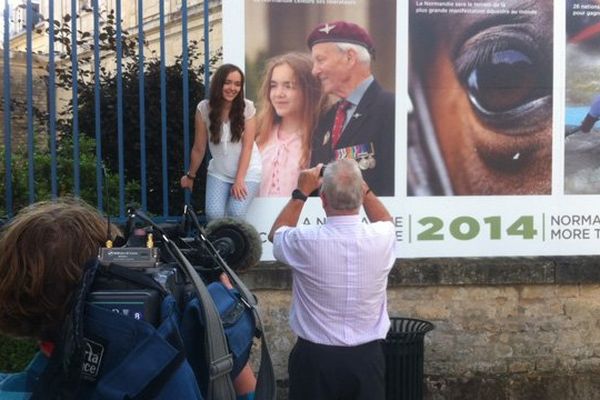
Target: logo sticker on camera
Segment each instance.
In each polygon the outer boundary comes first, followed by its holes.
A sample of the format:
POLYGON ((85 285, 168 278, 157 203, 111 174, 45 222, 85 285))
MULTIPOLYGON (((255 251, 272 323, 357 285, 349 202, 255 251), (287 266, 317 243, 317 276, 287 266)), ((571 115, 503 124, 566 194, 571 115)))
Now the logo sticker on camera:
POLYGON ((97 379, 98 375, 101 365, 104 353, 105 347, 101 344, 97 342, 91 340, 87 338, 84 338, 84 354, 82 366, 81 371, 81 377, 86 380, 90 381, 94 381, 97 379))

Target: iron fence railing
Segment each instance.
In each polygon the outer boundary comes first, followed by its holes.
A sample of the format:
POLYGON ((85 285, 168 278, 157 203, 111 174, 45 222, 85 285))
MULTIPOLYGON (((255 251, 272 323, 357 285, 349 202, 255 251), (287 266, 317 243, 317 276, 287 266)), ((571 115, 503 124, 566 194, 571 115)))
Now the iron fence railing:
MULTIPOLYGON (((81 22, 81 6, 79 0, 70 0, 70 7, 57 16, 57 1, 47 1, 47 16, 42 16, 42 22, 33 24, 35 11, 31 0, 23 1, 26 14, 25 33, 25 93, 18 93, 13 90, 17 77, 13 65, 15 36, 10 37, 11 22, 9 0, 3 0, 3 82, 1 107, 3 144, 3 171, 4 201, 0 205, 0 212, 10 218, 23 203, 32 203, 41 199, 35 186, 44 181, 49 188, 46 196, 53 198, 68 193, 81 198, 83 191, 94 193, 95 205, 105 212, 107 207, 106 191, 109 184, 106 178, 105 160, 109 157, 103 151, 107 128, 103 113, 106 109, 102 104, 105 99, 103 80, 109 79, 103 66, 113 57, 116 83, 116 129, 117 155, 111 173, 118 176, 118 193, 108 194, 118 199, 118 206, 108 212, 119 219, 126 218, 126 182, 132 179, 125 165, 127 159, 133 157, 139 158, 139 172, 135 174, 135 180, 139 185, 139 191, 134 200, 143 210, 151 210, 158 220, 177 217, 172 208, 175 175, 172 170, 173 154, 182 155, 177 170, 186 169, 189 163, 190 137, 190 118, 194 117, 190 105, 190 51, 197 51, 196 57, 203 61, 196 75, 207 83, 212 60, 209 42, 211 4, 218 8, 220 1, 196 1, 193 6, 188 6, 188 0, 181 0, 180 8, 165 10, 165 1, 159 1, 158 24, 144 15, 145 0, 137 0, 135 33, 129 33, 123 25, 122 0, 114 1, 114 30, 106 30, 106 19, 113 11, 102 8, 98 0, 92 0, 91 8, 85 11, 92 14, 91 31, 85 31, 81 22), (148 155, 159 151, 148 144, 149 132, 155 133, 157 127, 148 125, 148 117, 157 110, 148 110, 148 65, 146 31, 151 23, 158 26, 159 42, 160 110, 160 167, 148 164, 148 155), (182 131, 174 133, 167 124, 173 113, 167 106, 171 100, 167 92, 167 49, 167 30, 181 33, 181 64, 182 131), (126 113, 125 106, 124 85, 125 65, 128 72, 137 72, 137 121, 132 121, 126 113), (81 83, 86 80, 93 91, 93 113, 87 112, 85 117, 92 120, 93 132, 81 132, 81 83), (202 57, 197 47, 189 47, 188 30, 188 10, 193 10, 195 18, 203 18, 202 36, 192 39, 204 43, 202 57), (16 203, 15 185, 17 172, 23 174, 23 164, 16 164, 17 147, 28 154, 22 160, 26 165, 26 200, 16 203), (73 149, 69 182, 61 181, 59 147, 68 140, 73 149), (43 59, 45 103, 42 107, 34 99, 34 88, 39 91, 40 78, 33 75, 39 59, 43 59), (82 175, 82 159, 92 155, 96 159, 92 179, 82 175), (127 144, 135 139, 125 136, 125 124, 139 124, 139 135, 135 149, 127 144), (35 168, 40 142, 49 156, 49 169, 35 168), (70 97, 61 104, 58 97, 64 95, 66 87, 60 87, 58 77, 64 82, 69 73, 71 78, 70 97), (81 142, 84 133, 95 142, 94 154, 85 154, 81 142), (160 200, 152 199, 153 204, 149 204, 149 192, 156 193, 156 174, 148 175, 160 168, 160 200), (168 138, 174 134, 182 135, 181 148, 173 149, 168 148, 168 138), (27 126, 15 125, 16 116, 20 111, 24 107, 27 126), (34 40, 47 44, 46 51, 36 51, 34 64, 34 40), (126 49, 125 34, 138 48, 126 49), (91 77, 81 67, 87 62, 90 67, 91 77), (112 50, 106 48, 107 43, 115 45, 112 50), (182 27, 174 30, 173 21, 182 27), (69 11, 71 17, 65 18, 65 11, 69 11), (43 122, 35 125, 36 117, 43 122)), ((190 193, 178 193, 182 202, 190 202, 190 193)))

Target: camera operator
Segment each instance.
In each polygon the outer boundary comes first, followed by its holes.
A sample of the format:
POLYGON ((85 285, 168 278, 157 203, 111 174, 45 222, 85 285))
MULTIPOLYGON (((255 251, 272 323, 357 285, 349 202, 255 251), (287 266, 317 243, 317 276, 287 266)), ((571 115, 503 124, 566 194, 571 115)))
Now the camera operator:
MULTIPOLYGON (((4 226, 0 239, 0 331, 12 336, 38 339, 40 349, 25 371, 0 379, 0 398, 28 399, 37 379, 47 366, 49 358, 59 337, 74 292, 82 275, 82 266, 90 259, 97 256, 99 248, 105 245, 107 238, 107 221, 94 209, 80 200, 65 198, 50 202, 39 202, 21 210, 15 218, 4 226)), ((115 226, 110 226, 110 232, 113 237, 119 233, 115 226)))
POLYGON ((394 247, 395 237, 391 215, 364 181, 356 161, 344 159, 329 164, 320 179, 322 164, 300 173, 298 187, 275 221, 269 234, 269 240, 273 242, 273 253, 276 259, 290 266, 292 270, 293 284, 290 325, 298 339, 289 357, 289 373, 290 399, 333 399, 338 398, 380 400, 385 399, 384 360, 381 344, 389 329, 390 323, 387 311, 387 278, 395 259, 394 247), (328 220, 324 225, 308 225, 296 227, 307 195, 320 187, 322 205, 328 220), (370 223, 362 223, 359 211, 362 204, 370 223))
MULTIPOLYGON (((21 210, 14 219, 3 227, 0 236, 0 332, 17 337, 33 338, 39 341, 39 351, 23 372, 8 375, 0 374, 0 399, 29 399, 36 388, 36 384, 48 366, 55 346, 61 339, 65 320, 73 303, 73 296, 79 286, 86 262, 97 257, 99 248, 105 246, 108 233, 113 240, 120 232, 114 225, 107 226, 107 221, 93 208, 82 201, 70 198, 64 198, 49 202, 39 202, 21 210)), ((256 381, 250 368, 247 364, 233 381, 238 399, 252 400, 256 381)), ((231 284, 226 277, 221 277, 222 282, 230 289, 231 284)), ((178 394, 189 393, 182 389, 178 394)), ((156 354, 158 360, 162 355, 156 354)))

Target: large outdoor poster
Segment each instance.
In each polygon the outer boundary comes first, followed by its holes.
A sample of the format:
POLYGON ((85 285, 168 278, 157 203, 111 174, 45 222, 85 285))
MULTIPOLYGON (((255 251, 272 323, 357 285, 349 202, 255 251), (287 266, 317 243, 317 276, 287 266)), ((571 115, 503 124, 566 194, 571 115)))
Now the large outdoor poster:
MULTIPOLYGON (((594 122, 600 117, 600 2, 595 0, 556 2, 549 0, 466 1, 322 0, 231 0, 223 3, 225 61, 243 65, 247 75, 247 96, 256 102, 259 112, 270 101, 264 83, 278 85, 278 79, 302 74, 298 71, 287 74, 272 69, 274 61, 290 53, 310 58, 307 37, 317 26, 328 31, 336 22, 358 24, 370 34, 374 42, 373 76, 384 92, 394 94, 393 112, 381 112, 376 119, 390 122, 380 131, 384 142, 365 139, 365 144, 346 151, 363 166, 365 179, 386 182, 376 190, 394 217, 398 239, 397 257, 452 257, 597 254, 600 240, 600 199, 596 195, 600 194, 600 132, 594 122)), ((264 237, 289 196, 287 188, 256 198, 248 217, 264 237)), ((323 126, 323 115, 338 99, 329 95, 320 115, 315 117, 309 155, 299 156, 312 161, 321 146, 329 145, 330 128, 323 126)), ((309 198, 299 223, 320 224, 326 220, 318 198, 309 198)), ((272 259, 270 244, 265 240, 264 259, 272 259)), ((375 111, 351 116, 365 122, 375 111)), ((269 167, 263 177, 265 187, 280 187, 268 181, 269 167)), ((320 80, 321 90, 326 92, 327 80, 320 80)), ((268 125, 270 133, 277 135, 274 125, 268 125)), ((368 132, 367 123, 361 129, 368 132)))

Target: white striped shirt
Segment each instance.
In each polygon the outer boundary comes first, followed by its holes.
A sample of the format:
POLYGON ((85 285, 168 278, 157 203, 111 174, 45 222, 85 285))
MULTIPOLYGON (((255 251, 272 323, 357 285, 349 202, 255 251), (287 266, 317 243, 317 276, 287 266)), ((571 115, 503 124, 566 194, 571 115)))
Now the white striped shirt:
POLYGON ((290 315, 290 325, 295 334, 302 338, 315 343, 339 346, 355 346, 385 337, 389 329, 390 323, 387 311, 387 298, 386 291, 388 275, 395 260, 395 236, 393 223, 389 222, 362 223, 359 215, 327 217, 326 225, 290 227, 280 227, 275 233, 273 243, 273 253, 276 259, 290 266, 293 271, 292 305, 290 315))

